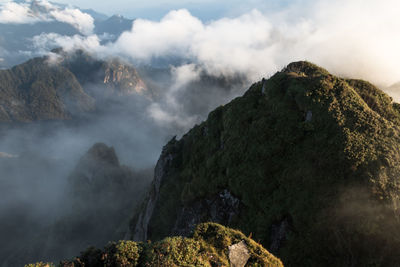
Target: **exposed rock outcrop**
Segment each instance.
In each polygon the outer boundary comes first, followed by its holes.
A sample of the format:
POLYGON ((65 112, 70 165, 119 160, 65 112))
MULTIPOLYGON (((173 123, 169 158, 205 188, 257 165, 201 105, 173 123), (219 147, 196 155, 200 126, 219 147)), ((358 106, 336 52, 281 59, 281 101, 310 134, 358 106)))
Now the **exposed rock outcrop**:
POLYGON ((286 242, 293 226, 292 225, 290 217, 286 217, 281 220, 271 225, 270 234, 271 232, 270 245, 270 250, 276 253, 281 248, 284 246, 284 242, 286 242))
POLYGON ((119 95, 133 94, 137 93, 138 94, 145 94, 147 90, 145 83, 140 78, 136 70, 128 65, 122 63, 117 60, 105 63, 104 70, 104 78, 103 82, 115 91, 119 95))
POLYGON ((90 95, 98 100, 112 96, 123 96, 135 94, 144 95, 150 98, 151 94, 144 82, 139 75, 136 69, 131 65, 119 59, 113 58, 105 60, 99 60, 93 57, 88 53, 79 49, 73 53, 66 53, 61 50, 54 51, 62 57, 58 64, 66 67, 71 70, 90 95))
POLYGON ((163 180, 169 173, 169 169, 174 155, 172 153, 166 152, 166 149, 164 148, 158 161, 155 168, 154 175, 154 179, 151 186, 147 199, 145 200, 143 209, 142 209, 134 220, 134 228, 131 234, 134 241, 146 241, 148 237, 148 228, 149 222, 153 214, 156 202, 158 201, 160 187, 163 180))
POLYGON ((246 243, 242 240, 242 241, 236 244, 229 246, 229 256, 230 266, 233 267, 244 267, 249 259, 250 258, 250 254, 247 248, 247 247, 246 243))
POLYGON ((232 195, 228 190, 224 190, 216 195, 195 201, 182 207, 179 212, 175 225, 172 231, 173 235, 189 236, 194 230, 197 224, 210 221, 226 225, 231 225, 232 221, 239 215, 240 200, 232 195))

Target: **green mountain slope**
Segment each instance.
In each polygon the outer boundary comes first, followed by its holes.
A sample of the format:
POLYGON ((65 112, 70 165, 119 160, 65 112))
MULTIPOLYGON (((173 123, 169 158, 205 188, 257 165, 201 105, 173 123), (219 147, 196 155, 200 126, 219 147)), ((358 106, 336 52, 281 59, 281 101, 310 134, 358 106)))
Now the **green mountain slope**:
POLYGON ((347 80, 332 75, 325 70, 308 62, 295 62, 268 79, 254 84, 244 95, 210 113, 206 121, 196 126, 179 140, 172 139, 165 147, 157 164, 152 189, 141 209, 132 221, 131 230, 132 237, 137 240, 156 240, 172 234, 189 234, 198 222, 213 221, 238 228, 258 240, 273 253, 279 256, 286 266, 398 266, 400 262, 399 200, 400 120, 399 105, 391 102, 391 98, 369 83, 358 80, 347 80))
MULTIPOLYGON (((170 237, 158 242, 138 243, 131 241, 125 241, 113 242, 108 245, 102 250, 92 247, 81 253, 81 255, 74 260, 61 262, 58 266, 64 267, 79 266, 88 266, 92 267, 103 266, 184 266, 233 266, 242 267, 246 264, 248 266, 283 267, 282 262, 253 240, 244 236, 241 232, 211 223, 207 223, 198 225, 194 234, 190 238, 176 237, 170 237)), ((37 267, 54 266, 54 265, 43 263, 25 265, 28 267, 37 267)))
POLYGON ((149 91, 134 68, 115 59, 105 60, 98 60, 83 51, 78 51, 69 54, 55 49, 56 59, 52 60, 48 57, 35 58, 8 70, 0 70, 0 122, 7 122, 16 121, 25 122, 41 120, 59 120, 68 119, 94 110, 108 101, 111 97, 138 94, 146 95, 149 91))
POLYGON ((94 109, 94 99, 87 95, 73 74, 67 69, 61 66, 56 67, 52 67, 47 64, 45 58, 36 58, 16 66, 9 70, 0 70, 0 121, 26 121, 39 120, 62 119, 67 119, 71 117, 71 112, 84 112, 94 109))

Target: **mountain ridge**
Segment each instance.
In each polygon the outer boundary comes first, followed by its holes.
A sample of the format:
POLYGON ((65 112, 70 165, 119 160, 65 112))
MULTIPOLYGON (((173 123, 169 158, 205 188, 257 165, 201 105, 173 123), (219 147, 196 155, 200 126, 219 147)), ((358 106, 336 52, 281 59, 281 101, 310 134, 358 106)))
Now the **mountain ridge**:
POLYGON ((189 233, 193 224, 211 220, 251 233, 266 247, 281 258, 286 265, 322 266, 328 264, 346 266, 376 264, 381 265, 395 265, 399 263, 400 239, 395 230, 398 226, 399 174, 400 147, 399 106, 389 97, 370 83, 359 80, 342 79, 311 63, 302 61, 292 63, 269 79, 253 84, 245 94, 218 108, 210 113, 207 120, 193 128, 179 140, 173 139, 164 148, 157 165, 162 166, 161 173, 157 171, 147 200, 131 222, 131 236, 156 240, 175 233, 177 224, 189 233), (199 203, 207 203, 225 191, 240 201, 239 208, 230 219, 219 221, 210 204, 201 205, 199 210, 199 203))

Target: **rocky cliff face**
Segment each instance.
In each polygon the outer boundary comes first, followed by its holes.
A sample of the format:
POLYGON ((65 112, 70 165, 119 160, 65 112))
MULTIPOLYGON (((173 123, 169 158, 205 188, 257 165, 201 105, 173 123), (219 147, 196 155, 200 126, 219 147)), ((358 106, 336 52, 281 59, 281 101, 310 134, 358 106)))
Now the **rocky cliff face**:
POLYGON ((81 50, 76 51, 73 53, 66 53, 62 51, 56 50, 54 52, 61 56, 58 64, 66 67, 72 71, 80 83, 84 85, 89 94, 95 98, 106 98, 112 96, 123 96, 135 94, 144 95, 150 97, 151 93, 144 82, 139 75, 134 67, 127 63, 125 63, 118 59, 100 60, 96 59, 86 52, 81 50))
POLYGON ((148 237, 148 228, 149 222, 153 214, 155 205, 158 199, 160 187, 163 179, 168 175, 169 170, 171 166, 171 162, 174 156, 173 153, 166 152, 166 149, 164 148, 159 160, 158 161, 155 168, 154 177, 148 196, 144 203, 143 210, 136 216, 138 217, 134 219, 135 223, 132 235, 133 240, 140 241, 146 241, 148 237))
POLYGON ((138 230, 137 239, 159 239, 174 232, 182 234, 191 233, 194 222, 219 220, 252 235, 265 246, 275 251, 287 265, 310 266, 365 266, 371 264, 393 266, 400 264, 400 237, 398 215, 399 200, 400 124, 400 108, 388 96, 374 86, 364 81, 339 78, 308 62, 295 62, 268 79, 254 84, 244 95, 210 113, 206 121, 196 126, 179 140, 172 140, 164 149, 159 162, 168 162, 168 168, 159 168, 156 172, 153 189, 132 224, 132 229, 138 230))
POLYGON ((136 94, 134 93, 140 94, 144 94, 147 92, 147 88, 144 82, 140 78, 136 70, 128 65, 123 64, 118 61, 114 61, 108 62, 104 65, 104 78, 103 83, 116 90, 117 95, 136 94))

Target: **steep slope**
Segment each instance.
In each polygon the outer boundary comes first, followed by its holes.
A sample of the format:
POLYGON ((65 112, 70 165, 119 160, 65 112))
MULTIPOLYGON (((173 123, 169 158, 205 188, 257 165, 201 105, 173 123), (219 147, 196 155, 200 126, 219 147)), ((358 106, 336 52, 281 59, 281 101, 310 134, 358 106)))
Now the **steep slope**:
MULTIPOLYGON (((176 237, 169 237, 159 242, 151 243, 138 243, 131 241, 127 241, 111 242, 102 250, 92 247, 81 253, 81 255, 72 261, 62 261, 59 266, 63 267, 76 266, 157 266, 232 266, 239 267, 248 266, 283 267, 282 262, 258 244, 238 231, 224 227, 220 225, 212 223, 198 225, 195 232, 190 238, 176 237)), ((28 267, 40 267, 51 266, 44 263, 25 265, 28 267)))
POLYGON ((94 99, 85 93, 80 84, 72 73, 67 69, 63 67, 53 67, 47 64, 45 58, 35 58, 23 64, 16 66, 9 70, 0 70, 0 121, 28 121, 37 120, 66 119, 70 118, 72 113, 76 113, 89 111, 94 108, 94 99))
POLYGON ((141 209, 132 220, 131 233, 134 240, 156 240, 172 234, 186 234, 192 232, 194 225, 201 222, 212 221, 236 227, 258 240, 282 259, 286 266, 396 266, 400 264, 399 197, 400 150, 399 106, 391 102, 390 98, 374 86, 364 81, 341 79, 308 62, 295 62, 268 79, 254 84, 244 95, 210 113, 206 121, 196 126, 179 140, 172 139, 164 148, 156 167, 152 188, 141 209))

